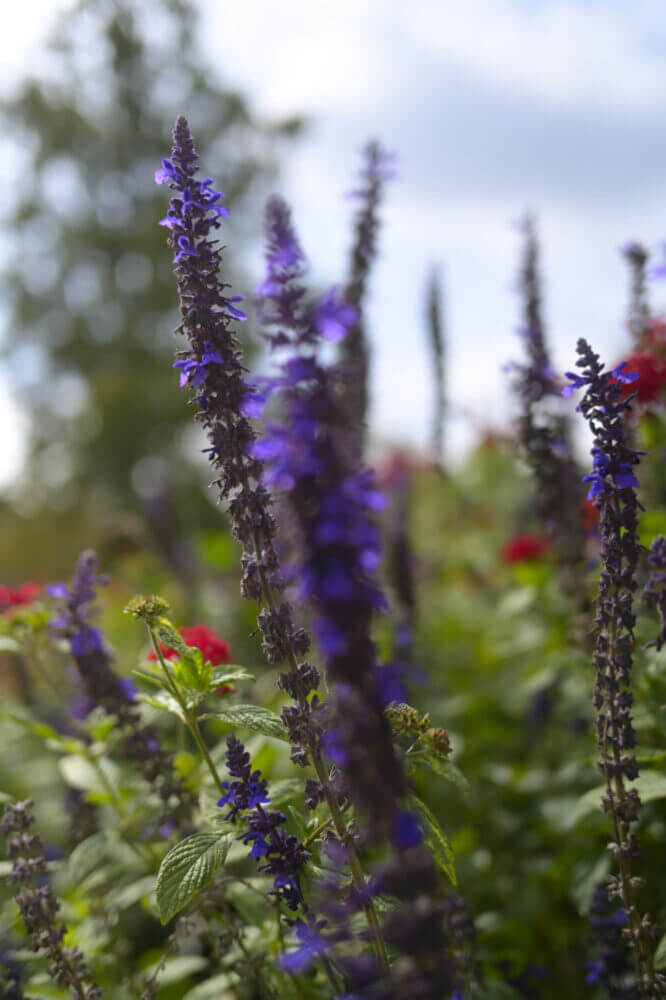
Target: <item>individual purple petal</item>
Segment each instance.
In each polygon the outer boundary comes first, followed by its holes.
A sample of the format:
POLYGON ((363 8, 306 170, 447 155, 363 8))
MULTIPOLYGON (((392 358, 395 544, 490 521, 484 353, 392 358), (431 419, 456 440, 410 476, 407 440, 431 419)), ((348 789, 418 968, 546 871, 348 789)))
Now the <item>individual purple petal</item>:
POLYGON ((400 809, 395 812, 393 823, 393 838, 401 849, 406 850, 421 843, 423 839, 422 832, 417 818, 413 813, 400 809))
POLYGON ((249 419, 262 419, 264 408, 266 404, 266 394, 262 393, 254 392, 245 395, 241 406, 241 411, 243 415, 249 419))

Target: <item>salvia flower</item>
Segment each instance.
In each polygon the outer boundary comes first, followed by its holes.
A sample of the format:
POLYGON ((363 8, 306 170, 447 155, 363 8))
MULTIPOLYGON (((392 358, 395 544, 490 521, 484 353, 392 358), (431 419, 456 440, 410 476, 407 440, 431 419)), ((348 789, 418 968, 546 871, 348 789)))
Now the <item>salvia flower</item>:
POLYGON ((435 460, 439 468, 443 469, 444 453, 444 426, 446 411, 445 374, 446 345, 443 325, 441 281, 437 271, 433 269, 428 282, 426 302, 427 326, 433 366, 433 378, 435 401, 433 419, 433 447, 435 460))
POLYGON ((55 635, 68 640, 72 657, 83 685, 87 711, 97 706, 117 717, 121 725, 128 728, 128 734, 120 746, 120 751, 126 759, 138 765, 145 779, 157 789, 168 816, 186 820, 193 808, 193 799, 173 773, 172 757, 160 747, 158 734, 154 729, 142 725, 133 682, 127 678, 120 678, 113 669, 111 652, 106 645, 102 631, 92 621, 95 611, 96 587, 108 583, 108 577, 98 574, 98 559, 93 551, 87 550, 78 559, 71 584, 59 583, 47 586, 47 592, 61 602, 58 612, 50 623, 55 635))
MULTIPOLYGON (((225 286, 219 276, 222 255, 214 235, 227 211, 221 209, 221 194, 212 190, 212 178, 198 179, 198 156, 185 118, 179 117, 174 128, 172 155, 155 174, 156 182, 168 184, 173 192, 167 217, 161 222, 169 228, 182 317, 178 332, 187 338, 188 348, 176 362, 182 383, 191 387, 198 419, 207 431, 210 446, 205 450, 215 471, 219 500, 227 503, 232 532, 243 548, 241 592, 245 598, 265 603, 258 617, 264 652, 270 663, 290 662, 290 672, 281 675, 279 683, 297 703, 284 717, 292 742, 292 759, 303 766, 317 753, 317 731, 309 699, 318 682, 318 673, 308 662, 299 662, 309 645, 308 635, 294 623, 291 608, 282 597, 284 583, 273 544, 275 524, 266 487, 260 480, 261 465, 258 456, 251 453, 255 435, 249 420, 262 414, 266 394, 246 382, 241 350, 230 325, 232 320, 247 318, 235 305, 241 297, 225 295, 225 286)), ((278 221, 274 244, 269 253, 268 285, 278 281, 283 272, 296 273, 302 262, 298 245, 282 240, 278 221)), ((337 315, 330 300, 324 312, 309 311, 311 335, 316 336, 317 324, 331 327, 337 315)), ((275 322, 289 325, 291 312, 299 303, 282 301, 284 314, 275 317, 275 322)))
POLYGON ((666 277, 666 243, 661 242, 660 247, 661 259, 647 269, 647 276, 652 279, 660 279, 666 277))
POLYGON ((633 981, 631 949, 626 940, 623 933, 627 925, 627 915, 622 907, 614 906, 604 885, 599 883, 595 888, 590 906, 589 919, 592 935, 595 957, 586 963, 586 985, 603 987, 614 1000, 635 1000, 639 995, 633 981))
POLYGON ((647 644, 649 646, 655 645, 659 651, 666 642, 666 538, 662 535, 654 539, 650 547, 648 558, 650 573, 641 598, 648 608, 657 610, 660 618, 660 627, 657 639, 647 644))
POLYGON ((12 863, 10 879, 16 887, 15 897, 23 923, 30 937, 32 950, 45 952, 49 960, 48 974, 59 986, 69 989, 78 1000, 94 1000, 102 995, 102 991, 93 981, 81 952, 77 949, 62 944, 67 928, 56 919, 60 906, 48 884, 42 879, 47 867, 43 844, 38 836, 29 832, 34 823, 31 800, 6 805, 0 823, 0 832, 7 840, 7 850, 12 863))
MULTIPOLYGON (((297 528, 290 571, 301 598, 313 608, 313 627, 333 690, 326 712, 326 727, 322 739, 327 755, 344 776, 344 789, 356 805, 363 824, 359 832, 361 844, 391 847, 389 858, 376 877, 376 887, 401 901, 384 920, 383 935, 404 955, 393 983, 378 985, 378 968, 366 953, 341 960, 347 978, 354 983, 354 996, 440 998, 452 991, 452 967, 448 960, 443 910, 435 894, 437 880, 418 821, 403 804, 408 787, 385 713, 386 695, 370 627, 374 613, 386 605, 375 576, 380 560, 380 540, 373 516, 385 503, 368 470, 358 470, 351 459, 347 421, 349 414, 341 404, 337 371, 323 364, 316 351, 310 315, 300 281, 304 265, 290 256, 290 267, 275 271, 270 260, 263 312, 268 318, 267 339, 292 348, 269 383, 271 394, 279 394, 282 423, 267 422, 265 435, 251 450, 265 461, 267 484, 284 495, 297 528)), ((278 248, 298 246, 285 202, 272 197, 266 211, 271 259, 278 248)), ((338 900, 332 910, 338 923, 366 903, 370 886, 356 886, 346 906, 338 900)), ((350 846, 330 837, 329 848, 345 856, 350 846)))
POLYGON ((349 272, 344 298, 356 312, 342 346, 341 366, 344 376, 342 384, 346 407, 350 407, 350 421, 358 436, 359 458, 362 454, 368 405, 369 351, 364 316, 364 310, 369 274, 376 255, 380 220, 378 213, 386 182, 394 176, 394 156, 383 149, 377 141, 370 141, 364 151, 364 162, 360 176, 360 186, 352 194, 359 204, 354 223, 354 238, 350 255, 349 272))
POLYGON ((629 266, 631 283, 628 325, 635 344, 640 345, 644 340, 650 321, 650 312, 647 295, 646 279, 647 273, 648 251, 639 243, 631 240, 622 249, 622 254, 629 266))
POLYGON ((263 860, 259 870, 268 872, 274 879, 270 891, 283 900, 292 911, 303 904, 300 882, 301 871, 310 854, 295 836, 287 834, 283 827, 287 819, 280 811, 266 809, 265 805, 270 801, 267 783, 259 770, 252 770, 249 756, 243 744, 232 734, 227 739, 226 761, 230 776, 235 780, 222 783, 227 793, 218 800, 218 806, 229 806, 225 819, 235 823, 239 817, 247 823, 247 830, 238 837, 251 848, 249 857, 263 860))
POLYGON ((132 713, 132 695, 123 684, 111 666, 111 655, 105 644, 102 631, 91 622, 95 613, 96 587, 108 584, 108 577, 98 574, 98 562, 96 554, 88 549, 81 556, 76 564, 72 584, 58 583, 47 586, 47 593, 62 601, 58 613, 51 621, 51 627, 58 636, 67 639, 82 680, 86 694, 94 705, 99 705, 111 714, 117 715, 123 722, 129 719, 132 713))
POLYGON ((6 945, 6 941, 0 941, 0 995, 6 1000, 23 1000, 24 996, 22 985, 23 971, 23 965, 14 959, 6 945))
POLYGON ((641 880, 631 876, 631 865, 639 854, 635 829, 640 803, 638 791, 629 785, 638 777, 638 765, 633 750, 637 743, 631 715, 633 700, 632 681, 635 616, 633 602, 637 586, 636 569, 639 558, 637 480, 633 470, 640 460, 640 453, 629 446, 624 416, 633 397, 623 398, 622 383, 632 383, 636 377, 623 363, 608 371, 583 338, 577 344, 579 373, 570 377, 575 386, 586 388, 578 408, 590 425, 593 435, 593 472, 584 479, 591 483, 589 497, 600 511, 600 552, 601 570, 594 628, 594 647, 596 731, 599 754, 598 765, 607 785, 603 805, 611 820, 614 838, 611 848, 618 860, 619 876, 611 876, 609 883, 611 894, 620 898, 627 916, 626 933, 632 944, 639 996, 647 998, 663 995, 666 981, 653 970, 648 918, 640 916, 635 896, 641 880))
POLYGON ((535 485, 534 506, 540 529, 544 532, 553 552, 563 590, 583 610, 586 605, 584 574, 584 537, 578 513, 582 497, 579 471, 573 458, 568 421, 555 409, 556 381, 547 346, 542 310, 541 281, 539 271, 539 247, 534 220, 529 216, 523 221, 524 247, 519 283, 522 303, 522 332, 526 360, 512 366, 515 373, 513 383, 520 407, 517 429, 520 447, 533 475, 535 485))

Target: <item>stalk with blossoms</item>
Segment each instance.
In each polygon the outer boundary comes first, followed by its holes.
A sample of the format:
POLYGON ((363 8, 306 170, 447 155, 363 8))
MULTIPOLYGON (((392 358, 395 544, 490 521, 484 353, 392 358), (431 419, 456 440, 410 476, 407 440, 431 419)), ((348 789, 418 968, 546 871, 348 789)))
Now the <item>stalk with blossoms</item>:
POLYGON ((644 246, 637 242, 631 242, 622 247, 622 254, 627 262, 630 272, 630 300, 628 320, 629 329, 636 347, 641 348, 644 344, 644 339, 649 327, 650 315, 647 292, 646 272, 649 256, 644 246))
POLYGON ((547 347, 542 311, 542 301, 539 268, 539 247, 534 220, 529 215, 523 222, 524 242, 523 257, 519 280, 523 310, 521 332, 525 346, 526 362, 514 366, 516 373, 514 385, 519 402, 518 437, 521 449, 535 481, 534 504, 537 516, 556 558, 563 590, 576 604, 581 612, 587 608, 584 555, 584 534, 581 513, 583 499, 579 470, 572 456, 568 422, 552 408, 557 396, 555 377, 547 347))
POLYGON ((606 784, 603 807, 610 819, 613 832, 611 848, 618 864, 618 874, 609 877, 609 892, 620 899, 627 918, 627 936, 631 942, 640 996, 646 1000, 666 995, 666 978, 655 971, 650 940, 651 926, 647 915, 641 916, 636 896, 644 881, 631 872, 640 852, 635 830, 641 800, 633 783, 640 773, 633 749, 637 744, 631 713, 633 701, 632 682, 635 615, 633 606, 639 555, 637 481, 634 471, 641 455, 627 444, 624 416, 632 397, 623 398, 621 386, 635 381, 639 376, 626 370, 626 361, 609 372, 584 339, 577 344, 579 373, 568 372, 570 383, 562 392, 567 395, 580 388, 586 390, 578 408, 588 422, 593 434, 593 471, 584 478, 590 484, 588 496, 600 512, 600 552, 601 570, 594 628, 594 646, 596 733, 599 756, 598 765, 606 784))
MULTIPOLYGON (((268 341, 290 349, 276 376, 265 380, 265 395, 279 397, 282 423, 266 422, 267 433, 251 450, 266 463, 266 483, 284 495, 297 528, 290 575, 296 582, 298 597, 313 609, 313 627, 332 689, 323 741, 328 756, 344 776, 344 788, 361 818, 360 847, 388 851, 383 868, 376 875, 376 890, 395 898, 398 904, 388 912, 382 926, 383 937, 402 957, 391 970, 391 979, 381 980, 382 970, 363 965, 362 981, 357 958, 346 968, 359 996, 441 998, 452 994, 455 973, 448 956, 444 909, 437 897, 437 877, 416 819, 404 806, 409 785, 396 751, 386 713, 387 704, 395 699, 395 678, 391 670, 380 665, 370 631, 374 613, 386 605, 374 576, 380 560, 379 535, 372 516, 384 503, 368 471, 356 468, 347 412, 340 404, 338 372, 319 361, 316 313, 308 307, 302 279, 306 265, 285 202, 271 197, 266 208, 268 277, 261 288, 268 341)), ((336 843, 340 854, 358 849, 347 835, 336 843)))
POLYGON ((437 270, 433 269, 429 277, 426 292, 426 311, 428 336, 432 359, 434 396, 435 394, 433 422, 433 449, 435 461, 440 471, 444 469, 444 428, 447 405, 446 400, 445 377, 446 346, 444 333, 441 280, 437 270))
POLYGON ((352 193, 360 205, 355 217, 354 238, 350 254, 349 272, 344 295, 345 299, 356 311, 356 316, 341 346, 341 367, 344 377, 341 383, 341 391, 350 415, 350 426, 354 428, 355 444, 358 450, 358 460, 362 460, 365 444, 369 398, 369 386, 370 350, 367 335, 364 309, 370 272, 377 253, 377 240, 380 222, 378 212, 386 182, 393 176, 392 157, 377 141, 370 141, 364 151, 364 164, 360 174, 360 187, 352 193))
MULTIPOLYGON (((258 619, 263 649, 270 663, 286 662, 289 668, 278 676, 278 685, 294 702, 281 712, 292 746, 292 760, 301 767, 312 765, 318 778, 306 784, 306 804, 312 809, 323 799, 327 804, 333 825, 340 837, 346 837, 345 821, 323 759, 320 743, 320 725, 315 716, 319 703, 315 692, 319 682, 319 671, 303 658, 309 646, 308 634, 294 623, 292 609, 284 597, 284 583, 274 546, 275 524, 266 487, 260 479, 261 463, 253 448, 255 436, 249 420, 261 411, 262 395, 246 382, 240 347, 230 325, 232 320, 246 317, 234 304, 240 297, 226 297, 220 276, 221 254, 213 235, 227 211, 221 204, 222 193, 211 190, 212 178, 198 179, 197 155, 186 120, 179 116, 174 129, 172 154, 155 174, 157 183, 167 183, 174 192, 166 218, 160 221, 169 229, 182 318, 178 331, 188 339, 188 350, 182 351, 174 366, 180 369, 180 386, 189 385, 194 391, 192 402, 209 438, 208 456, 216 472, 219 500, 227 503, 233 534, 242 546, 242 596, 263 602, 258 619)), ((326 295, 312 307, 313 329, 336 339, 356 320, 357 312, 334 293, 326 295)), ((379 961, 385 969, 389 968, 372 899, 367 899, 364 908, 379 961)), ((349 861, 353 879, 361 896, 365 893, 366 881, 358 857, 351 851, 349 861)), ((288 312, 297 306, 297 301, 283 301, 282 306, 288 312)), ((293 248, 281 247, 287 259, 293 248)))
POLYGON ((152 728, 142 724, 133 682, 119 677, 113 669, 113 659, 101 630, 94 624, 96 588, 108 582, 108 578, 98 573, 98 556, 91 550, 86 550, 79 558, 70 584, 60 583, 49 585, 46 590, 61 602, 57 613, 50 623, 54 634, 66 640, 83 686, 87 701, 91 707, 99 706, 116 718, 127 734, 118 748, 122 757, 138 767, 146 781, 155 789, 161 800, 163 812, 162 820, 187 826, 194 807, 194 798, 174 772, 172 756, 161 747, 158 733, 152 728))

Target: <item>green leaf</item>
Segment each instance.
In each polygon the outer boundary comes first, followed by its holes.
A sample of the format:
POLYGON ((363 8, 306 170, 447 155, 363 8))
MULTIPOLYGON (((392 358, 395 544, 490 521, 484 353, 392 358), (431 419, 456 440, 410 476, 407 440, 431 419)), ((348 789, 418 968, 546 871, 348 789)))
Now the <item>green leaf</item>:
POLYGON ((137 668, 132 671, 133 674, 141 679, 159 687, 164 687, 165 679, 163 673, 159 673, 143 668, 137 668))
POLYGON ((442 779, 454 785, 466 795, 469 791, 469 783, 463 773, 452 763, 429 751, 415 754, 408 754, 406 758, 409 771, 419 766, 426 766, 436 773, 442 779))
MULTIPOLYGON (((163 968, 157 976, 157 982, 162 986, 179 981, 206 967, 209 961, 204 957, 197 955, 184 955, 167 959, 163 968)), ((143 972, 152 977, 159 963, 157 962, 143 972)))
MULTIPOLYGON (((643 803, 647 803, 666 797, 666 775, 648 771, 643 771, 635 781, 627 784, 628 788, 635 788, 638 792, 643 803)), ((572 813, 569 824, 573 826, 583 818, 602 809, 601 801, 606 789, 604 784, 591 789, 578 799, 572 813)))
POLYGON ((199 984, 185 994, 182 1000, 220 1000, 220 998, 228 996, 228 991, 231 984, 237 981, 237 975, 230 973, 221 973, 210 978, 199 984))
POLYGON ((161 691, 151 695, 139 694, 138 699, 152 706, 161 710, 170 712, 176 715, 185 723, 186 719, 182 708, 176 699, 168 691, 161 691))
POLYGON ((97 766, 87 759, 79 755, 69 755, 59 760, 59 768, 66 783, 72 787, 88 792, 93 792, 101 796, 106 801, 110 795, 110 787, 115 787, 116 767, 106 758, 100 758, 97 762, 97 766))
POLYGON ((66 872, 68 878, 74 884, 79 884, 93 869, 98 867, 104 858, 111 843, 111 839, 107 831, 100 831, 85 839, 74 848, 67 861, 66 872))
POLYGON ((20 726, 32 734, 46 741, 51 741, 59 746, 66 746, 72 749, 74 745, 81 745, 79 741, 75 741, 70 739, 63 739, 62 735, 50 726, 46 724, 12 713, 0 713, 0 718, 5 719, 20 726))
POLYGON ((288 778, 271 782, 270 791, 271 806, 280 807, 297 798, 303 799, 304 788, 302 780, 297 778, 288 778))
POLYGON ((212 831, 204 831, 191 835, 179 843, 168 853, 161 864, 156 883, 156 896, 161 920, 164 925, 186 905, 195 893, 209 884, 224 863, 232 840, 230 835, 212 831))
POLYGON ((188 657, 190 654, 190 649, 184 641, 181 635, 167 619, 163 617, 159 617, 155 622, 154 629, 157 639, 165 646, 171 649, 175 649, 181 657, 188 657))
POLYGON ((135 881, 121 887, 112 889, 106 893, 105 898, 106 905, 111 909, 122 910, 128 908, 143 899, 150 896, 154 892, 155 886, 154 874, 143 876, 143 877, 135 881))
POLYGON ((255 680, 255 676, 246 671, 246 669, 239 665, 232 664, 216 667, 213 671, 210 683, 210 688, 213 689, 222 684, 236 681, 255 680))
POLYGON ((202 651, 198 649, 187 648, 187 655, 182 655, 173 665, 174 674, 179 684, 191 691, 203 693, 209 691, 212 672, 212 664, 204 662, 202 651))
POLYGON ((455 857, 448 838, 441 828, 438 821, 427 805, 415 795, 411 793, 409 800, 418 812, 424 829, 424 839, 431 851, 438 866, 446 875, 454 887, 458 884, 455 869, 455 857))
POLYGON ((666 934, 661 939, 657 947, 654 957, 654 964, 656 969, 662 969, 666 968, 666 934))
POLYGON ((236 705, 211 713, 205 713, 199 718, 206 719, 214 719, 233 727, 244 728, 274 738, 289 742, 286 730, 278 715, 260 706, 248 705, 236 705))

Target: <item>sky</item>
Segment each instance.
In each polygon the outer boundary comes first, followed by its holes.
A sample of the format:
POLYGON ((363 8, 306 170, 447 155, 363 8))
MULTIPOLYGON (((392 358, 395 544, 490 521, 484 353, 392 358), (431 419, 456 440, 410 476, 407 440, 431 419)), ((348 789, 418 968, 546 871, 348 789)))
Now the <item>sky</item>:
MULTIPOLYGON (((250 0, 243 4, 202 0, 201 44, 211 62, 267 116, 306 114, 310 126, 286 156, 280 188, 293 205, 295 221, 316 279, 329 282, 344 277, 353 205, 344 196, 352 187, 363 143, 373 136, 397 154, 398 175, 388 191, 382 213, 381 254, 371 284, 369 327, 373 351, 371 428, 375 439, 428 448, 433 397, 424 316, 424 286, 431 266, 439 267, 444 281, 448 388, 451 410, 447 433, 449 453, 459 457, 484 429, 506 426, 512 410, 503 363, 520 356, 520 304, 514 287, 521 246, 516 223, 528 209, 537 215, 543 251, 545 318, 556 369, 572 368, 577 337, 584 336, 611 362, 626 354, 627 273, 618 248, 634 238, 656 250, 666 231, 666 10, 662 0, 411 0, 408 5, 389 0, 250 0)), ((65 3, 60 0, 24 0, 3 10, 3 40, 0 44, 0 89, 10 86, 65 3)), ((0 461, 0 481, 11 475, 20 457, 20 426, 0 461)), ((654 308, 666 307, 666 283, 653 289, 654 308)), ((0 418, 14 415, 0 383, 0 418)))

